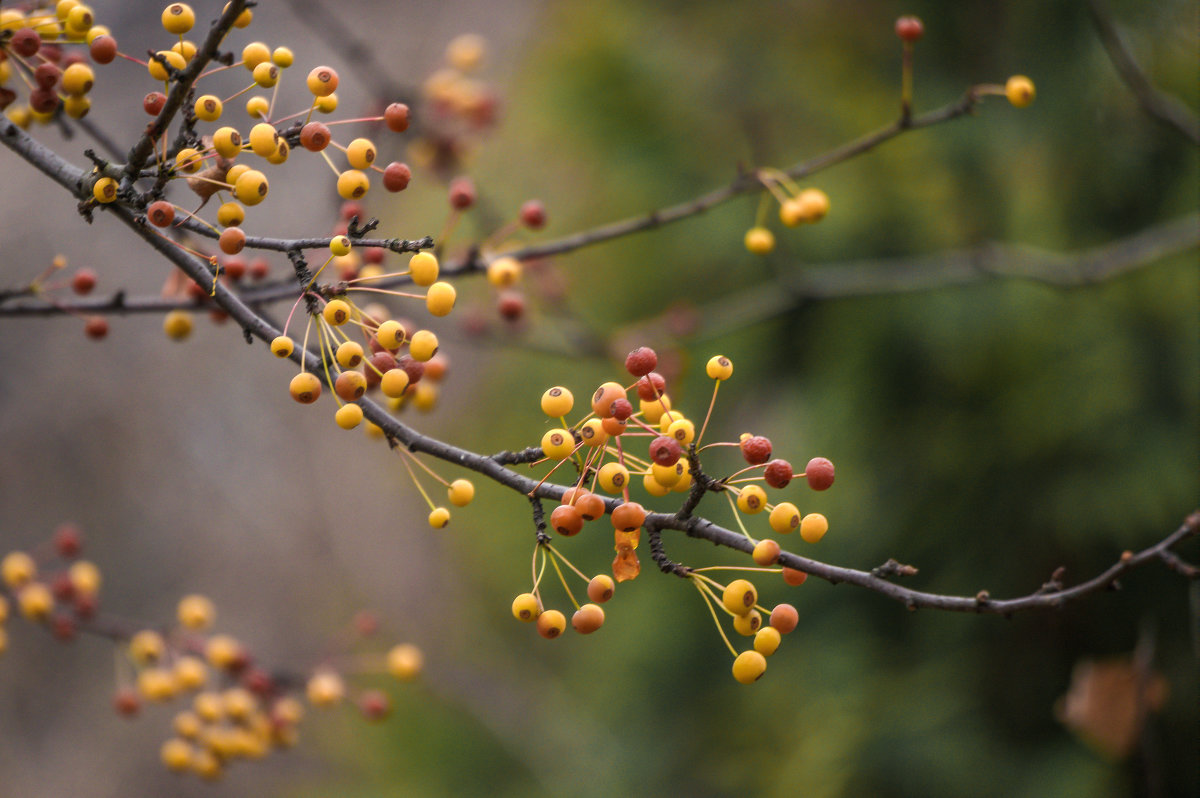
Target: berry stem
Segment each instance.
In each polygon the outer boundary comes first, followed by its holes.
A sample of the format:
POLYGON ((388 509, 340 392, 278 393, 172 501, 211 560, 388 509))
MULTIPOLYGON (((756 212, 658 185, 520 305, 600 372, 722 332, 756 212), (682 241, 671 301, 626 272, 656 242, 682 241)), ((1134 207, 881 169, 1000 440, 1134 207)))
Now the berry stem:
POLYGON ((712 598, 703 583, 698 580, 693 580, 693 584, 700 593, 709 611, 715 625, 721 637, 731 654, 736 658, 738 654, 736 650, 730 642, 722 626, 713 606, 714 597, 712 598))
POLYGON ((737 488, 732 486, 727 486, 728 489, 724 492, 731 507, 736 522, 743 535, 753 544, 758 542, 749 534, 741 518, 741 514, 738 510, 735 500, 732 494, 735 493, 740 496, 741 491, 737 488))
MULTIPOLYGON (((407 460, 402 457, 402 462, 414 484, 421 495, 425 499, 431 510, 436 509, 436 506, 430 498, 417 478, 415 473, 407 460)), ((406 453, 403 447, 397 447, 397 450, 406 453)))
POLYGON ((576 600, 565 578, 559 565, 557 553, 548 544, 544 544, 552 553, 550 560, 554 568, 567 595, 575 609, 579 611, 580 605, 576 600))

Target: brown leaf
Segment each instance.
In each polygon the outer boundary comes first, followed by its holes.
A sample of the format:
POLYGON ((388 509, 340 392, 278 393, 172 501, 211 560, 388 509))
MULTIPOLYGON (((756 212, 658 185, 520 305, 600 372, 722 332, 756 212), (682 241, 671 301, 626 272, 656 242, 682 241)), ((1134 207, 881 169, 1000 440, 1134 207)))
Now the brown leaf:
POLYGON ((1115 759, 1124 759, 1133 751, 1148 713, 1158 711, 1165 702, 1168 690, 1166 679, 1157 673, 1150 675, 1139 696, 1138 672, 1129 658, 1100 661, 1081 660, 1074 668, 1068 692, 1055 703, 1056 718, 1105 756, 1115 759))
POLYGON ((613 576, 618 583, 634 579, 640 574, 640 563, 636 553, 630 545, 617 546, 617 554, 613 562, 613 576))

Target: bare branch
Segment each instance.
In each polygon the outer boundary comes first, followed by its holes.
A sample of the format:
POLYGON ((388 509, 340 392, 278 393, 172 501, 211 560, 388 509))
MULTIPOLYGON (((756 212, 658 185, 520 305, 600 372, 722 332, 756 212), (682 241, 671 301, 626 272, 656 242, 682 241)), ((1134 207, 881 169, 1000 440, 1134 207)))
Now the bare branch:
POLYGON ((1109 57, 1120 76, 1133 93, 1144 111, 1149 115, 1185 136, 1194 144, 1200 145, 1200 119, 1178 99, 1159 90, 1151 83, 1118 32, 1111 11, 1102 0, 1089 0, 1088 8, 1100 39, 1109 57))

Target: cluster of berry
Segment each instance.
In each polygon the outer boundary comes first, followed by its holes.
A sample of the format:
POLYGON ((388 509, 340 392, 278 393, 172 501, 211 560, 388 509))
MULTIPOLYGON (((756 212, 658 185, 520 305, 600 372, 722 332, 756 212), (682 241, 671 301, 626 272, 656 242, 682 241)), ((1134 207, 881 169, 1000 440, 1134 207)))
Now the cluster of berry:
MULTIPOLYGON (((627 385, 605 381, 593 392, 589 412, 572 424, 565 419, 575 407, 572 392, 561 385, 550 388, 541 397, 542 412, 561 424, 544 432, 540 449, 545 461, 553 463, 543 482, 568 463, 579 474, 550 515, 548 527, 567 538, 579 534, 587 523, 608 514, 613 527, 615 553, 611 578, 606 574, 588 577, 542 534, 538 536, 533 563, 533 588, 515 599, 511 610, 518 620, 536 622, 541 635, 552 639, 565 629, 566 617, 561 611, 545 608, 540 584, 548 562, 552 566, 576 610, 571 623, 580 633, 591 633, 603 623, 604 613, 599 605, 611 597, 616 583, 636 578, 641 571, 637 552, 650 512, 631 497, 630 487, 636 480, 650 497, 662 497, 674 492, 688 495, 689 513, 706 493, 722 493, 728 498, 738 526, 754 546, 753 558, 761 570, 784 574, 789 583, 800 584, 804 572, 774 568, 783 550, 775 539, 756 540, 746 530, 740 516, 767 512, 771 531, 784 535, 798 529, 804 541, 816 544, 828 531, 828 522, 822 513, 802 514, 792 502, 770 503, 760 481, 773 489, 785 489, 795 476, 789 461, 772 457, 772 443, 765 437, 744 433, 738 441, 703 443, 721 382, 732 377, 733 365, 727 357, 715 356, 706 363, 706 372, 715 384, 711 402, 700 428, 670 401, 665 379, 656 370, 659 356, 647 346, 630 352, 624 365, 635 381, 627 385), (747 465, 718 480, 703 472, 699 455, 706 450, 737 446, 747 465), (567 583, 562 564, 587 584, 588 604, 579 605, 567 583), (621 497, 606 502, 596 491, 621 497), (637 409, 629 397, 630 389, 637 393, 637 409)), ((753 585, 743 578, 725 587, 704 574, 708 569, 681 569, 711 604, 729 612, 739 633, 756 636, 755 653, 760 658, 774 651, 780 634, 791 630, 787 605, 770 612, 758 607, 753 585), (760 634, 762 610, 779 621, 760 634), (724 600, 715 600, 714 588, 723 592, 724 600), (741 597, 737 603, 728 598, 736 593, 741 597)), ((812 458, 802 475, 813 490, 826 490, 834 481, 834 467, 826 458, 812 458)), ((739 664, 734 670, 740 681, 753 681, 765 668, 765 662, 753 679, 743 679, 745 657, 734 652, 739 664)))
MULTIPOLYGON (((217 611, 209 598, 195 594, 184 597, 178 604, 175 623, 161 628, 142 628, 98 612, 101 572, 94 563, 80 558, 84 540, 78 527, 68 523, 57 528, 52 540, 53 558, 14 550, 0 559, 0 655, 8 648, 8 635, 4 625, 13 603, 21 616, 48 629, 57 638, 67 642, 84 632, 111 639, 125 655, 118 657, 118 685, 114 699, 114 710, 127 718, 138 714, 144 702, 163 703, 190 698, 189 706, 174 715, 171 737, 162 744, 161 759, 169 769, 215 779, 235 759, 259 759, 276 749, 294 744, 305 707, 298 696, 306 696, 309 704, 320 707, 334 706, 346 698, 345 674, 385 670, 401 682, 417 678, 423 665, 422 651, 410 644, 398 644, 376 661, 357 659, 355 668, 337 667, 326 661, 304 676, 269 672, 257 665, 246 646, 229 635, 212 633, 217 611)), ((355 702, 366 719, 379 720, 390 714, 391 700, 377 688, 358 691, 355 702)), ((359 637, 371 636, 379 629, 374 616, 364 612, 354 622, 359 637)))

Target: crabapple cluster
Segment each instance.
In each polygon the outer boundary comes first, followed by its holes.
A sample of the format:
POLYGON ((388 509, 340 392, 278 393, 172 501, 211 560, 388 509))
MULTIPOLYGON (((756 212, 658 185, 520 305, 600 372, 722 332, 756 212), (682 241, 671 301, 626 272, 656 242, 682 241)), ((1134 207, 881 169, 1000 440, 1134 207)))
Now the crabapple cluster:
MULTIPOLYGON (((574 395, 566 386, 552 386, 541 395, 541 410, 556 424, 543 433, 540 444, 542 462, 552 464, 543 481, 565 468, 574 474, 558 505, 551 511, 547 526, 563 538, 580 535, 588 524, 609 516, 616 554, 609 574, 589 575, 575 566, 540 528, 533 556, 533 589, 514 598, 512 612, 518 620, 535 623, 542 637, 555 638, 567 627, 564 612, 546 606, 542 581, 550 565, 575 609, 571 624, 581 633, 593 632, 605 621, 601 604, 610 598, 617 583, 637 578, 641 567, 637 552, 650 512, 643 504, 675 493, 684 495, 691 509, 708 493, 724 494, 738 527, 753 545, 754 570, 781 574, 794 585, 803 581, 804 573, 776 567, 782 549, 776 537, 798 532, 804 543, 817 544, 828 531, 828 520, 819 512, 802 513, 792 501, 770 501, 765 488, 784 491, 795 478, 804 479, 812 490, 823 491, 834 483, 834 467, 828 459, 816 457, 797 475, 788 461, 774 456, 771 440, 746 432, 736 441, 703 442, 721 383, 733 376, 733 364, 727 357, 715 356, 706 363, 706 375, 715 382, 712 399, 702 421, 688 415, 672 401, 653 349, 641 346, 628 354, 625 365, 633 382, 604 382, 596 388, 582 414, 568 422, 575 409, 574 395), (700 454, 716 454, 731 447, 738 450, 744 463, 717 480, 705 472, 700 454), (742 518, 764 514, 770 534, 760 540, 750 535, 742 518), (568 582, 570 572, 586 583, 587 603, 579 604, 568 582), (635 500, 633 490, 638 489, 646 495, 635 500)), ((736 659, 734 675, 741 682, 755 681, 765 669, 765 658, 776 650, 781 635, 794 629, 798 615, 789 604, 769 611, 758 605, 757 591, 746 578, 722 585, 706 574, 716 568, 684 568, 675 571, 693 581, 717 622, 719 611, 728 614, 737 633, 755 638, 753 649, 738 655, 718 621, 717 627, 736 659), (764 629, 763 615, 774 617, 764 629)))
POLYGON ((450 41, 443 55, 443 64, 424 81, 421 88, 425 112, 419 134, 408 150, 414 163, 446 176, 454 173, 474 148, 480 136, 495 124, 499 108, 499 95, 495 87, 479 76, 486 59, 486 41, 479 34, 463 34, 450 41))
MULTIPOLYGON (((180 600, 173 623, 148 628, 98 612, 102 575, 97 565, 80 557, 84 542, 80 528, 65 523, 56 530, 45 555, 17 550, 0 558, 0 655, 8 648, 7 620, 12 611, 66 642, 83 633, 109 638, 118 651, 117 685, 112 703, 117 714, 136 717, 144 704, 176 705, 169 738, 161 744, 160 759, 168 769, 215 780, 235 761, 260 759, 274 750, 294 746, 306 706, 332 707, 352 697, 367 720, 380 721, 390 713, 391 701, 387 693, 376 689, 352 690, 346 679, 359 673, 386 672, 401 682, 416 679, 423 666, 423 654, 415 645, 399 644, 373 660, 328 658, 306 673, 271 672, 258 665, 249 646, 226 634, 215 633, 216 609, 211 599, 195 593, 180 600)), ((354 623, 357 638, 375 635, 379 625, 373 614, 361 613, 354 623)))
MULTIPOLYGON (((829 200, 825 192, 817 188, 801 188, 783 172, 765 168, 758 173, 758 177, 771 196, 779 202, 779 222, 788 227, 795 227, 804 224, 814 224, 824 219, 829 210, 829 200)), ((755 225, 747 231, 744 237, 744 245, 749 252, 759 255, 766 255, 773 251, 775 246, 775 236, 765 224, 765 210, 769 201, 765 193, 760 204, 759 217, 755 225)))

